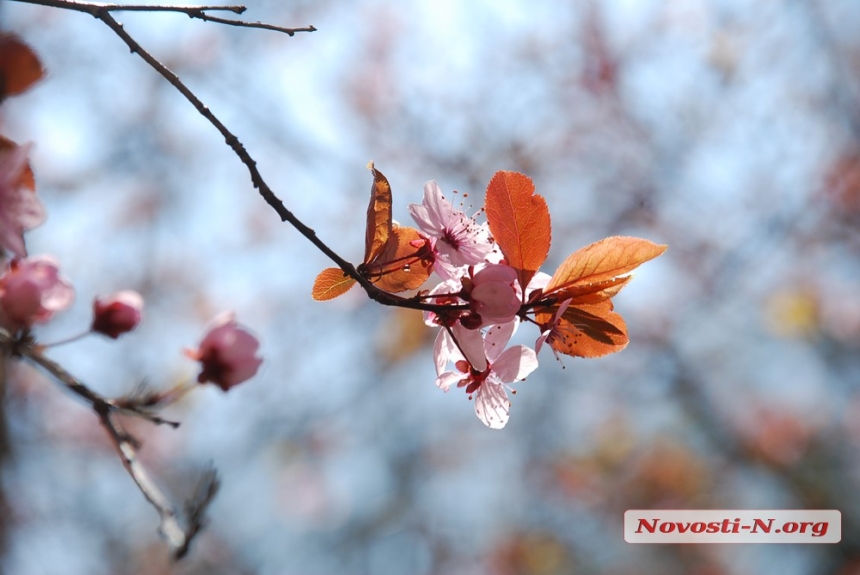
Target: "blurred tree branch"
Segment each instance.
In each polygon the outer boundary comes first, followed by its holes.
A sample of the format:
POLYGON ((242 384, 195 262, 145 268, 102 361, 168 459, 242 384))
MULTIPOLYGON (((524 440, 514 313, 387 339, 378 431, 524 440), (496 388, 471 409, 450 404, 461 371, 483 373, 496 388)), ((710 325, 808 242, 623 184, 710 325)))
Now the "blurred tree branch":
MULTIPOLYGON (((7 354, 24 357, 47 371, 68 389, 89 403, 97 415, 119 455, 127 471, 143 495, 156 510, 161 518, 160 533, 170 544, 174 558, 179 559, 187 553, 190 544, 205 522, 205 511, 218 489, 217 474, 212 470, 206 472, 194 497, 186 504, 188 524, 184 529, 180 523, 176 510, 166 495, 159 489, 138 457, 139 441, 124 429, 116 417, 118 413, 128 412, 146 419, 155 424, 166 424, 175 428, 180 424, 162 418, 149 410, 154 406, 167 404, 181 396, 183 391, 189 389, 180 387, 163 394, 142 394, 138 403, 131 397, 113 401, 101 396, 69 373, 61 366, 43 355, 40 348, 27 338, 15 340, 0 330, 0 343, 5 351, 0 357, 4 364, 7 354)), ((0 459, 4 454, 3 447, 0 443, 0 459)), ((0 441, 4 440, 5 434, 0 436, 0 441)))

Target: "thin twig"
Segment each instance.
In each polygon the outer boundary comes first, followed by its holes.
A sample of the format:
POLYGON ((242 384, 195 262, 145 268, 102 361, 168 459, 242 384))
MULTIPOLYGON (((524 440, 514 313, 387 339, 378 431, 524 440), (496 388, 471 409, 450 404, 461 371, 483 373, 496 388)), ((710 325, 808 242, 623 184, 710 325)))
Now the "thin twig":
MULTIPOLYGON (((176 427, 178 423, 167 421, 153 414, 133 406, 122 409, 112 401, 101 396, 75 378, 57 363, 43 356, 37 348, 29 343, 12 342, 14 353, 24 357, 43 368, 74 393, 86 400, 92 407, 109 436, 126 470, 148 502, 157 510, 161 521, 159 531, 177 555, 186 553, 192 537, 199 531, 204 508, 199 509, 193 527, 186 530, 180 525, 175 508, 154 482, 138 458, 137 451, 138 441, 124 429, 116 418, 117 413, 121 411, 129 411, 156 423, 165 423, 176 427)), ((8 346, 11 342, 7 336, 1 343, 8 346)))
POLYGON ((125 11, 158 12, 173 12, 184 13, 192 17, 199 17, 192 14, 204 11, 227 11, 239 14, 245 12, 247 8, 242 5, 225 6, 221 5, 180 6, 160 5, 131 5, 98 3, 69 0, 12 0, 19 2, 50 7, 82 12, 95 16, 100 12, 125 11))
MULTIPOLYGON (((227 144, 248 170, 252 183, 269 206, 277 213, 281 220, 287 222, 339 267, 348 276, 354 279, 365 291, 369 298, 382 305, 435 312, 449 311, 454 308, 449 305, 423 303, 418 297, 406 298, 382 290, 357 271, 356 267, 338 254, 317 236, 314 230, 305 224, 292 213, 274 193, 257 169, 255 161, 241 142, 180 79, 177 75, 144 49, 112 16, 109 9, 101 9, 101 5, 65 0, 14 0, 21 2, 46 5, 88 13, 105 23, 129 47, 130 51, 140 57, 166 80, 190 102, 201 115, 215 127, 224 138, 227 144)), ((524 304, 523 311, 528 308, 524 304)))
POLYGON ((185 531, 179 524, 175 509, 168 499, 152 480, 137 456, 134 438, 126 432, 116 420, 115 415, 110 409, 105 409, 103 405, 93 406, 101 422, 114 444, 127 471, 144 496, 157 511, 161 520, 159 531, 174 550, 187 549, 189 544, 185 531))
POLYGON ((247 8, 243 5, 220 6, 216 5, 171 6, 167 5, 136 5, 108 4, 67 0, 13 0, 18 2, 83 12, 98 18, 100 13, 123 11, 150 12, 165 12, 182 13, 193 19, 239 27, 263 29, 283 33, 292 37, 298 32, 313 32, 318 30, 313 26, 290 28, 257 22, 229 19, 212 16, 206 13, 215 11, 230 12, 237 14, 243 14, 247 8))
POLYGON ((92 405, 94 410, 121 411, 138 416, 158 425, 168 425, 174 428, 179 427, 180 423, 168 420, 154 414, 142 405, 136 405, 123 398, 119 400, 108 399, 95 392, 65 370, 62 366, 46 357, 33 346, 24 344, 16 347, 15 352, 35 363, 50 373, 68 389, 92 405))
POLYGON ((313 32, 318 30, 313 25, 297 28, 289 28, 258 22, 251 22, 239 20, 227 19, 209 15, 202 11, 198 12, 192 12, 188 13, 189 17, 199 19, 205 21, 240 27, 253 28, 268 30, 284 33, 292 37, 298 32, 313 32))

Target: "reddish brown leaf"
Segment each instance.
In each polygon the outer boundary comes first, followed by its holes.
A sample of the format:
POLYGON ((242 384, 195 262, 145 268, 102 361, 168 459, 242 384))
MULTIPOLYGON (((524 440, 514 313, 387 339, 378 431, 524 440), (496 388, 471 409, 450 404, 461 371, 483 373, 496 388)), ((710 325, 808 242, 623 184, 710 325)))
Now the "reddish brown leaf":
POLYGON ((44 76, 44 70, 40 61, 32 49, 15 35, 11 34, 0 34, 0 102, 9 96, 20 94, 44 76))
POLYGON ((373 172, 374 180, 371 191, 371 197, 367 212, 366 237, 364 263, 369 263, 379 258, 389 239, 392 229, 392 195, 389 183, 383 174, 375 169, 372 161, 367 166, 373 172))
POLYGON ((602 282, 621 276, 631 271, 641 264, 660 255, 667 249, 667 245, 659 245, 643 239, 631 237, 613 236, 599 241, 583 248, 570 255, 555 272, 544 290, 545 295, 569 286, 602 282))
POLYGON ((492 178, 488 186, 485 199, 485 210, 491 233, 505 257, 506 263, 517 270, 519 281, 524 291, 529 281, 544 262, 548 254, 551 238, 551 228, 550 217, 547 205, 543 197, 534 193, 535 189, 531 180, 525 175, 515 172, 498 171, 492 178))
MULTIPOLYGON (((555 351, 573 356, 590 358, 602 356, 622 350, 628 343, 627 329, 623 318, 613 311, 612 302, 608 299, 596 304, 587 304, 568 307, 553 329, 552 335, 547 341, 555 351)), ((557 311, 558 306, 542 310, 534 316, 538 323, 546 324, 551 321, 553 314, 557 311)))
MULTIPOLYGON (((35 180, 33 172, 28 162, 24 169, 18 177, 18 181, 12 183, 13 186, 21 186, 25 187, 31 191, 35 192, 35 180)), ((3 152, 13 150, 18 147, 18 144, 0 135, 0 152, 3 152)))
POLYGON ((369 278, 378 288, 393 293, 398 293, 420 287, 427 279, 432 271, 432 254, 426 241, 420 234, 417 229, 394 225, 388 242, 377 261, 365 265, 369 278))
POLYGON ((319 301, 325 301, 333 299, 347 292, 356 282, 354 279, 348 276, 339 268, 326 268, 319 274, 315 280, 312 292, 313 299, 319 301))

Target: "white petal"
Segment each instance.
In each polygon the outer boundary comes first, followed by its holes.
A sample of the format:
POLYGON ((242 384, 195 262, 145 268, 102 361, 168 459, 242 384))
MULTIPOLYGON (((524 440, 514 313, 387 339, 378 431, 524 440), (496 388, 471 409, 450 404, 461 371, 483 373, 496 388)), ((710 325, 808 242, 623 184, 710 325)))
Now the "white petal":
POLYGON ((408 210, 421 231, 437 238, 441 231, 433 222, 426 207, 422 205, 413 203, 408 206, 408 210))
POLYGON ((434 359, 436 366, 437 376, 440 376, 445 370, 449 362, 455 362, 463 358, 453 341, 450 337, 446 330, 442 327, 437 336, 434 345, 434 359))
POLYGON ((485 339, 485 346, 486 354, 491 363, 497 360, 504 350, 508 342, 517 328, 518 320, 516 317, 514 320, 503 324, 498 324, 488 329, 485 339))
POLYGON ((452 385, 456 385, 465 376, 461 372, 450 371, 441 374, 437 377, 435 382, 436 386, 446 392, 447 392, 452 385))
POLYGON ((504 351, 492 365, 492 371, 502 382, 508 383, 524 379, 538 367, 537 357, 535 351, 525 346, 520 345, 511 347, 504 351))
POLYGON ((439 227, 440 231, 444 231, 449 225, 452 219, 453 213, 453 207, 443 196, 441 190, 435 181, 428 181, 424 187, 424 194, 423 205, 427 207, 429 217, 433 220, 435 225, 439 227))
POLYGON ((478 390, 475 396, 475 411, 477 416, 484 424, 493 429, 502 429, 507 424, 509 417, 510 404, 504 386, 485 381, 478 390))

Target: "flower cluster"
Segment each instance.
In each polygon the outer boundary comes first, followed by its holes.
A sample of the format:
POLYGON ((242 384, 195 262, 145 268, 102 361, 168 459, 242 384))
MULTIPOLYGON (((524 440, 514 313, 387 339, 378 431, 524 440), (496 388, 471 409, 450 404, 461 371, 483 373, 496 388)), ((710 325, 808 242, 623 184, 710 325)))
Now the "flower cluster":
MULTIPOLYGON (((660 254, 667 248, 639 238, 611 236, 572 253, 552 275, 539 271, 548 256, 551 236, 550 215, 544 198, 534 193, 534 186, 529 178, 516 172, 497 172, 490 181, 481 213, 487 215, 485 224, 455 208, 434 181, 426 183, 422 203, 408 206, 417 228, 400 227, 391 220, 392 193, 387 179, 371 164, 374 180, 368 214, 364 263, 355 268, 374 300, 380 298, 379 292, 398 293, 418 289, 414 297, 389 300, 391 304, 423 310, 426 324, 439 330, 433 347, 437 386, 446 392, 452 387, 462 388, 474 404, 476 416, 489 428, 500 429, 509 421, 511 386, 531 374, 538 366, 536 351, 548 345, 558 359, 560 353, 578 357, 596 357, 622 350, 628 342, 625 322, 613 309, 611 299, 630 281, 629 271, 660 254), (531 323, 539 329, 534 348, 508 343, 522 323, 531 323), (434 271, 441 281, 429 290, 421 289, 434 271)), ((346 292, 357 280, 347 269, 331 268, 319 273, 312 292, 316 300, 329 300, 346 292)))
POLYGON ((509 417, 510 403, 506 391, 512 383, 522 380, 538 367, 535 351, 523 345, 505 348, 517 327, 522 300, 518 287, 516 270, 505 264, 486 224, 479 224, 474 217, 456 209, 444 196, 435 181, 425 184, 422 204, 409 205, 409 211, 421 231, 428 237, 433 253, 433 269, 444 280, 428 292, 428 302, 449 307, 438 312, 425 312, 425 324, 440 327, 434 347, 434 358, 437 373, 436 386, 447 392, 452 385, 463 389, 474 402, 476 415, 487 426, 498 429, 506 425, 509 417))

